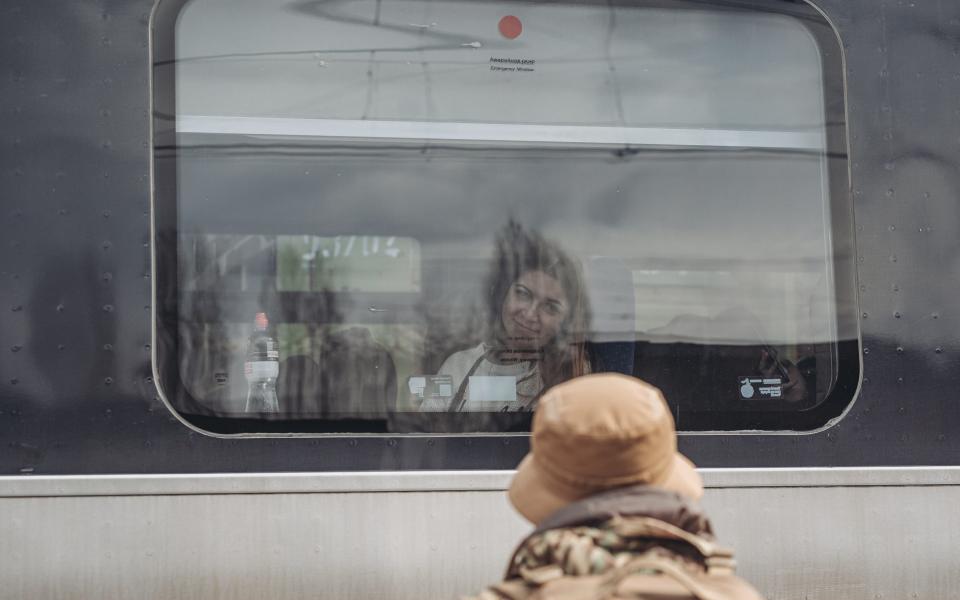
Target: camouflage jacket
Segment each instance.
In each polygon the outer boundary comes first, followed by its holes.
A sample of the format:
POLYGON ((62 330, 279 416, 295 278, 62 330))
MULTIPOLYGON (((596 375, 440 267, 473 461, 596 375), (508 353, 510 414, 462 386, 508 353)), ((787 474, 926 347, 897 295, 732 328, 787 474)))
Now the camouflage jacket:
POLYGON ((719 546, 715 541, 709 521, 696 503, 664 490, 647 486, 633 486, 593 496, 568 506, 549 517, 517 547, 508 565, 504 581, 481 592, 474 600, 531 600, 597 598, 636 598, 651 594, 666 598, 699 598, 703 600, 759 600, 760 596, 751 586, 734 575, 735 564, 732 550, 719 546))

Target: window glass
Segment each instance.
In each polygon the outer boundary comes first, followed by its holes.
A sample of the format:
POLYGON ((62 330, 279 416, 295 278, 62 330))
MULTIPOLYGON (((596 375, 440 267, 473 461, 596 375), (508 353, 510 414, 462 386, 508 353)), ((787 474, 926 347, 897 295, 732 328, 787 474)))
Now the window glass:
POLYGON ((282 0, 196 0, 165 3, 155 22, 155 132, 158 371, 171 407, 198 426, 218 432, 523 432, 543 391, 578 374, 610 370, 648 379, 663 390, 682 430, 812 429, 843 413, 859 378, 839 48, 831 29, 812 8, 790 2, 581 2, 349 1, 329 4, 282 0))

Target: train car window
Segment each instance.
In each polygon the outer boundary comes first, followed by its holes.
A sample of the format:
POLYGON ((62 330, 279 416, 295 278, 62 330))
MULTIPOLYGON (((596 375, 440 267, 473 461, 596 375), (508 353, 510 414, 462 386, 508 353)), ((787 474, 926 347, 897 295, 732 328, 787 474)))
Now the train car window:
POLYGON ((859 372, 841 49, 834 31, 815 8, 794 0, 480 1, 450 0, 348 0, 332 3, 291 0, 163 0, 153 20, 155 329, 158 381, 171 408, 197 427, 216 433, 495 433, 527 430, 536 401, 549 386, 580 374, 610 370, 644 378, 663 389, 682 431, 812 430, 840 416, 853 399, 859 372))

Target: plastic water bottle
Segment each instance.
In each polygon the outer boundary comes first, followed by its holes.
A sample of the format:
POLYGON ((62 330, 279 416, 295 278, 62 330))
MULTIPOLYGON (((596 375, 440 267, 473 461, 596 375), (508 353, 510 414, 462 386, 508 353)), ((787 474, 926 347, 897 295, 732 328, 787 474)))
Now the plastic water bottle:
POLYGON ((269 334, 269 322, 265 312, 256 313, 254 331, 250 337, 247 349, 244 370, 248 385, 248 390, 245 407, 245 412, 260 413, 270 413, 279 412, 279 406, 276 388, 276 383, 279 372, 279 354, 277 341, 269 334))

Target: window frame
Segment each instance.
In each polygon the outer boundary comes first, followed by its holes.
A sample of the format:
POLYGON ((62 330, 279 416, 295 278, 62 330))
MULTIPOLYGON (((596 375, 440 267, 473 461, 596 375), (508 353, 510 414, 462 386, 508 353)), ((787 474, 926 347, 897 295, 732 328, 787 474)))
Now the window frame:
MULTIPOLYGON (((839 34, 823 13, 813 5, 782 0, 711 0, 706 6, 713 10, 764 10, 797 18, 812 36, 820 52, 826 117, 825 188, 831 222, 829 237, 838 330, 853 332, 854 338, 833 341, 837 357, 836 380, 824 401, 805 411, 730 411, 726 413, 684 414, 679 430, 684 434, 807 433, 831 426, 855 404, 862 374, 861 343, 855 264, 855 246, 846 125, 845 63, 839 34)), ((162 359, 166 356, 179 357, 178 238, 176 88, 175 25, 181 10, 190 0, 158 0, 151 23, 152 178, 154 187, 151 202, 154 299, 153 323, 153 363, 159 390, 166 405, 180 420, 199 431, 214 435, 280 436, 330 434, 345 437, 368 435, 396 436, 409 434, 377 429, 364 422, 286 419, 242 419, 214 416, 189 394, 179 375, 178 360, 162 359), (182 414, 174 406, 191 408, 190 412, 182 414)), ((515 422, 507 432, 459 433, 457 424, 465 415, 420 413, 416 435, 433 436, 455 433, 465 436, 523 436, 529 428, 529 416, 515 422)), ((705 4, 686 0, 654 0, 637 5, 661 8, 704 8, 705 4)))

